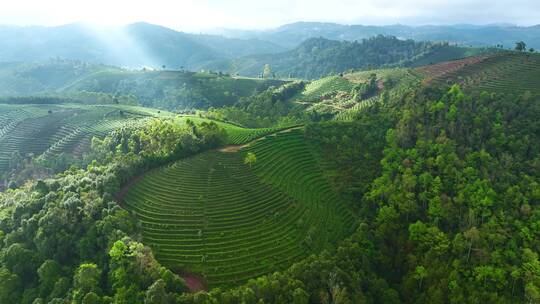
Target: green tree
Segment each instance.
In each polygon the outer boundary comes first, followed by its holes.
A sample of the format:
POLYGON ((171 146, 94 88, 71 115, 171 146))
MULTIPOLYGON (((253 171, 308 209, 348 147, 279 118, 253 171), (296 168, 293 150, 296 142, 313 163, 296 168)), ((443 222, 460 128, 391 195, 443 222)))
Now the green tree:
POLYGON ((148 304, 167 304, 168 302, 165 282, 161 279, 159 279, 150 286, 146 292, 145 302, 143 303, 148 304))
POLYGON ((415 268, 414 277, 417 281, 418 279, 419 285, 419 289, 422 289, 422 285, 423 281, 428 275, 428 273, 425 267, 423 266, 418 266, 415 268))
POLYGON ((101 299, 97 294, 93 292, 88 292, 84 297, 82 301, 82 304, 100 304, 102 303, 101 299))
POLYGON ((18 276, 12 273, 7 269, 2 267, 0 270, 0 303, 19 303, 20 294, 21 282, 18 276))
POLYGON ((272 75, 272 70, 269 64, 265 64, 263 68, 263 70, 262 77, 265 78, 270 78, 272 75))
POLYGON ((62 271, 60 265, 56 261, 52 260, 46 260, 37 270, 38 275, 40 284, 40 295, 43 297, 47 297, 53 289, 55 284, 62 275, 62 271))
POLYGON ((250 168, 255 162, 256 164, 257 159, 255 154, 251 152, 248 152, 245 157, 244 160, 244 164, 249 164, 250 168))
POLYGON ((74 277, 74 285, 75 289, 74 294, 74 298, 77 302, 81 301, 88 293, 92 292, 96 293, 100 293, 100 284, 101 271, 96 264, 87 263, 85 264, 81 264, 76 271, 74 277))
POLYGON ((521 52, 526 51, 526 43, 523 41, 518 41, 520 42, 516 42, 515 49, 516 50, 521 52))

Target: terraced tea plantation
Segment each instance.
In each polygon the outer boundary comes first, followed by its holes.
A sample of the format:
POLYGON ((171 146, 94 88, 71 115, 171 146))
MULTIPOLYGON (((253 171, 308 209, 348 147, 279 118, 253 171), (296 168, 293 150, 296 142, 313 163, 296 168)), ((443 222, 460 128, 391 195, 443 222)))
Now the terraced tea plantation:
POLYGON ((249 142, 253 140, 261 137, 268 134, 273 133, 282 129, 291 128, 289 127, 260 128, 247 128, 237 125, 220 121, 203 118, 196 116, 186 115, 181 117, 183 121, 188 119, 192 121, 197 124, 204 122, 214 122, 220 127, 226 130, 228 135, 228 144, 234 145, 238 145, 249 142))
POLYGON ((147 118, 158 115, 166 115, 153 110, 136 107, 121 106, 79 105, 10 105, 0 104, 0 159, 0 171, 5 170, 15 152, 23 156, 30 154, 36 156, 49 157, 58 155, 62 153, 78 155, 87 150, 92 136, 103 136, 113 130, 124 127, 136 127, 145 122, 147 118))
POLYGON ((350 92, 355 85, 346 79, 339 76, 331 76, 313 81, 308 84, 302 94, 303 99, 308 100, 315 100, 320 98, 324 95, 334 92, 350 92))
POLYGON ((457 83, 461 85, 465 90, 477 92, 484 91, 498 93, 512 93, 521 94, 528 91, 535 95, 540 95, 540 54, 521 53, 511 52, 501 52, 478 61, 469 63, 455 70, 448 73, 444 73, 439 77, 433 78, 433 84, 438 85, 457 83))
POLYGON ((179 272, 195 273, 204 276, 210 286, 230 286, 267 273, 283 269, 312 253, 328 247, 348 234, 353 228, 353 218, 345 204, 334 193, 324 178, 312 151, 299 128, 276 133, 254 142, 249 146, 237 152, 209 151, 174 163, 170 165, 150 172, 134 184, 127 193, 123 201, 123 206, 134 213, 142 223, 144 243, 152 247, 158 260, 165 265, 179 272), (244 163, 244 158, 247 152, 255 153, 257 160, 251 166, 244 163))

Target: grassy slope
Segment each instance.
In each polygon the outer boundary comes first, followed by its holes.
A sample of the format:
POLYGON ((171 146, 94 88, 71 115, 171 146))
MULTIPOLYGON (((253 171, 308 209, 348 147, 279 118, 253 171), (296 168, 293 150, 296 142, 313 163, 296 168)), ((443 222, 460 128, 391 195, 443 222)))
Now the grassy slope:
POLYGON ((150 173, 132 187, 125 198, 125 207, 135 212, 143 224, 143 240, 155 250, 157 258, 166 265, 179 271, 196 272, 205 276, 210 286, 226 286, 242 282, 260 275, 284 268, 313 252, 319 251, 345 236, 352 228, 352 217, 338 197, 333 192, 322 175, 308 143, 304 140, 300 130, 294 130, 267 137, 238 152, 229 153, 210 151, 175 163, 150 173), (257 160, 253 167, 243 164, 243 157, 248 151, 256 154, 257 160))

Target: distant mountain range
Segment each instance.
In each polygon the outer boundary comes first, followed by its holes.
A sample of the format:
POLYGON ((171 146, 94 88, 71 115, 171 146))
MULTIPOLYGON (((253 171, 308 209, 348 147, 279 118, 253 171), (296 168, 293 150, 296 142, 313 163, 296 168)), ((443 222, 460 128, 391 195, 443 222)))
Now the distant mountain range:
POLYGON ((288 48, 293 48, 303 41, 313 37, 320 37, 333 40, 342 40, 353 41, 380 35, 389 35, 404 39, 412 39, 418 41, 442 41, 471 46, 494 46, 500 44, 507 48, 514 48, 515 42, 523 40, 531 47, 540 49, 540 25, 525 27, 506 24, 476 25, 463 24, 438 26, 434 25, 418 26, 397 25, 381 26, 357 25, 345 25, 333 23, 311 22, 299 22, 284 25, 274 29, 264 30, 244 30, 224 29, 214 30, 213 33, 232 38, 264 40, 288 48))
POLYGON ((270 42, 254 39, 238 39, 212 35, 188 34, 160 26, 144 23, 135 23, 124 27, 104 28, 95 28, 81 24, 72 24, 56 27, 28 27, 0 26, 0 62, 27 61, 40 61, 58 57, 73 60, 127 67, 167 67, 177 69, 183 68, 195 70, 200 66, 214 60, 255 54, 279 52, 286 49, 270 42))
MULTIPOLYGON (((144 23, 136 23, 121 27, 98 28, 80 24, 72 24, 55 27, 38 27, 0 26, 0 62, 35 62, 58 58, 125 67, 139 68, 144 67, 197 70, 209 68, 220 71, 249 71, 248 75, 256 75, 260 70, 260 61, 278 58, 284 58, 279 64, 289 64, 289 57, 296 58, 298 49, 304 48, 301 43, 314 38, 342 41, 355 41, 379 35, 394 36, 401 39, 412 39, 416 41, 445 41, 462 45, 489 46, 500 44, 512 48, 516 41, 524 40, 529 46, 540 50, 540 26, 522 27, 507 25, 496 25, 478 26, 468 25, 411 27, 402 25, 384 26, 345 25, 329 23, 299 22, 264 31, 238 30, 224 30, 214 31, 210 34, 193 34, 176 31, 165 27, 144 23), (246 68, 255 58, 257 62, 252 68, 246 68), (230 66, 238 63, 240 67, 230 66)), ((296 73, 305 76, 311 73, 296 73)), ((362 54, 350 54, 356 56, 362 54)))

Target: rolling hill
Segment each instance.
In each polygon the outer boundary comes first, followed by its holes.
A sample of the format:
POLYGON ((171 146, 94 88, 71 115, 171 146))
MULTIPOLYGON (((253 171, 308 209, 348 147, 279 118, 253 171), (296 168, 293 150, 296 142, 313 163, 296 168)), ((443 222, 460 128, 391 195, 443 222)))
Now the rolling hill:
POLYGON ((540 301, 540 261, 538 257, 540 227, 540 54, 503 51, 488 53, 442 44, 420 43, 379 36, 367 45, 321 39, 308 40, 288 62, 294 68, 294 58, 306 57, 306 72, 325 74, 339 66, 332 59, 359 65, 361 70, 310 80, 285 81, 232 77, 217 73, 198 73, 170 70, 131 70, 57 59, 47 63, 5 63, 0 66, 0 87, 6 92, 0 105, 0 175, 10 190, 0 192, 0 303, 365 303, 461 303, 468 302, 519 303, 540 301), (37 174, 22 180, 16 175, 48 162, 64 162, 61 175, 37 174), (155 109, 131 106, 129 102, 180 109, 203 108, 194 115, 181 115, 155 109), (270 127, 250 129, 222 114, 226 111, 270 127), (315 57, 324 59, 318 70, 309 66, 315 57), (357 50, 370 54, 362 58, 347 58, 357 50), (91 137, 107 137, 93 141, 95 149, 87 156, 91 137), (370 63, 390 68, 370 69, 370 63))
POLYGON ((0 161, 0 176, 11 180, 12 174, 16 174, 23 170, 23 164, 28 157, 42 160, 43 162, 55 161, 61 157, 79 158, 89 150, 92 137, 96 136, 102 137, 110 132, 123 128, 135 128, 142 125, 151 117, 170 116, 174 114, 150 109, 130 106, 104 105, 54 104, 36 104, 32 105, 10 104, 0 104, 0 161))
POLYGON ((138 104, 151 107, 158 107, 172 110, 215 107, 234 104, 240 97, 251 95, 259 91, 263 91, 270 86, 284 83, 280 80, 262 79, 235 78, 214 73, 197 73, 184 71, 166 70, 131 70, 102 65, 95 65, 77 61, 57 59, 39 63, 0 63, 0 97, 31 96, 49 96, 66 97, 84 103, 117 103, 138 104))
MULTIPOLYGON (((278 122, 284 115, 302 121, 315 121, 333 119, 351 121, 364 109, 379 102, 384 105, 389 99, 398 99, 410 92, 423 87, 428 87, 440 90, 448 89, 454 84, 458 84, 467 93, 477 95, 481 92, 515 95, 540 95, 540 78, 538 74, 540 55, 535 53, 501 51, 492 53, 486 53, 465 58, 416 67, 394 68, 387 68, 346 73, 339 76, 330 76, 311 81, 295 82, 268 90, 255 96, 245 98, 236 106, 253 116, 261 119, 269 117, 278 122)), ((233 115, 229 118, 243 119, 241 115, 233 115)), ((428 55, 421 60, 428 61, 428 55)), ((229 112, 222 112, 226 117, 229 112)), ((444 57, 435 54, 432 56, 444 57)))
POLYGON ((336 195, 322 175, 312 147, 303 137, 300 129, 295 129, 276 133, 232 150, 226 148, 221 150, 205 152, 150 172, 136 182, 129 190, 123 201, 123 206, 134 213, 142 223, 143 241, 154 249, 158 261, 177 271, 202 275, 210 287, 235 285, 254 277, 288 267, 293 263, 338 241, 352 231, 353 224, 351 215, 343 201, 336 195), (257 159, 252 166, 244 163, 244 157, 248 152, 256 155, 257 159))

